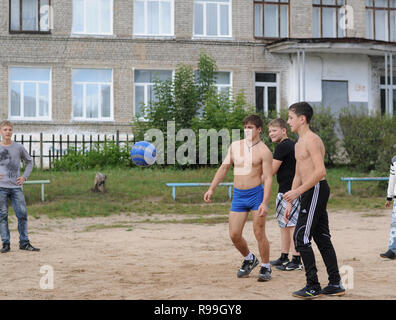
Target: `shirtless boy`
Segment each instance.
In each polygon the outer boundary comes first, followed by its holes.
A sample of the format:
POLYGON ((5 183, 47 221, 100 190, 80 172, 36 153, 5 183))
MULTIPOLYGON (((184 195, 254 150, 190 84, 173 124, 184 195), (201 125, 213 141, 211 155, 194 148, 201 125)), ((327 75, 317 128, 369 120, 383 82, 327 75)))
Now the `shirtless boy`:
POLYGON ((306 272, 307 285, 302 289, 293 293, 295 297, 310 299, 323 295, 345 295, 345 290, 342 286, 338 268, 336 254, 330 239, 328 216, 326 209, 327 203, 330 193, 330 189, 325 179, 326 173, 324 162, 325 149, 321 138, 311 131, 309 124, 313 114, 313 108, 306 102, 301 102, 289 106, 288 122, 292 132, 298 133, 299 139, 295 146, 296 168, 291 190, 284 194, 283 198, 288 202, 285 214, 286 222, 290 216, 292 201, 301 196, 301 205, 294 236, 296 250, 300 253, 306 272), (317 245, 326 266, 329 281, 329 285, 322 290, 318 279, 314 253, 310 243, 312 237, 317 245))
POLYGON ((266 216, 268 212, 268 204, 270 199, 272 186, 272 154, 268 147, 260 140, 260 136, 263 126, 263 121, 258 115, 250 115, 244 119, 245 139, 233 142, 228 151, 227 155, 219 169, 218 169, 210 186, 204 197, 204 201, 209 203, 215 189, 224 178, 232 165, 234 165, 234 182, 233 199, 229 215, 229 235, 234 245, 245 259, 237 273, 238 278, 248 277, 252 270, 259 264, 259 260, 249 249, 246 241, 242 235, 244 226, 247 220, 249 211, 252 213, 254 234, 257 241, 262 263, 258 277, 258 281, 267 281, 271 279, 272 272, 270 267, 269 258, 269 243, 265 231, 266 216), (264 189, 262 183, 262 176, 264 183, 264 189))

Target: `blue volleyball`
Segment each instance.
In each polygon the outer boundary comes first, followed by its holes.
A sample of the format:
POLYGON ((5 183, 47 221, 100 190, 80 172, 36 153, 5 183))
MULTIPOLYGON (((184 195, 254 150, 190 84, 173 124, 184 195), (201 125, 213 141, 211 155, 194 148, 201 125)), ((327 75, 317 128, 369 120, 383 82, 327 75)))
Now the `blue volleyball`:
POLYGON ((151 165, 155 162, 157 153, 154 145, 148 142, 144 141, 140 141, 140 142, 135 143, 130 152, 131 158, 134 163, 139 166, 143 166, 143 167, 151 165))

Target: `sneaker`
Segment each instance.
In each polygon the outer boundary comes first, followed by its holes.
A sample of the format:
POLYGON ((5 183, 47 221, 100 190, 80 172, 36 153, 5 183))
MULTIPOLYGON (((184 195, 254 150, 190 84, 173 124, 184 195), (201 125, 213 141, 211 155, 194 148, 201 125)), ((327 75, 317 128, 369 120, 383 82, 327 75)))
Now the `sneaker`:
POLYGON ((259 260, 257 259, 255 255, 253 255, 253 259, 251 260, 244 260, 241 267, 238 271, 237 273, 237 277, 241 278, 246 277, 248 277, 251 271, 259 264, 259 260))
POLYGON ((278 266, 276 266, 277 269, 282 271, 286 271, 301 270, 303 269, 303 265, 301 263, 295 262, 292 260, 284 265, 278 266))
POLYGON ((270 261, 270 264, 273 266, 282 266, 286 264, 290 261, 287 256, 286 254, 282 254, 281 257, 276 260, 270 261))
POLYGON ((40 251, 40 249, 38 248, 33 247, 30 243, 29 241, 28 243, 22 245, 21 244, 19 248, 20 250, 33 251, 40 251))
POLYGON ((292 295, 295 297, 301 298, 304 299, 313 299, 321 296, 322 295, 320 287, 318 288, 310 288, 307 286, 302 289, 293 293, 292 295))
POLYGON ((10 251, 10 244, 8 243, 4 244, 3 245, 3 246, 1 250, 0 251, 1 253, 5 253, 10 251))
POLYGON ((379 255, 383 258, 387 258, 392 260, 396 258, 396 254, 391 250, 389 249, 386 253, 382 253, 379 255))
POLYGON ((345 294, 345 290, 341 284, 339 285, 335 285, 329 284, 329 285, 322 289, 321 293, 326 295, 335 296, 341 296, 345 294))
POLYGON ((265 281, 269 281, 272 277, 272 271, 270 267, 269 269, 263 266, 261 266, 258 277, 258 281, 262 281, 261 282, 265 281))

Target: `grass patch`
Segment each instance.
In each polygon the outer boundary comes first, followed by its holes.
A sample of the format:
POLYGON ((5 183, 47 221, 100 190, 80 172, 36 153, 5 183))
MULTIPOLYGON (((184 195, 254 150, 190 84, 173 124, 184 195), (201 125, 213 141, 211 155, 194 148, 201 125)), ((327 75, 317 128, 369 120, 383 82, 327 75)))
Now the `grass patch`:
MULTIPOLYGON (((97 170, 92 170, 69 172, 62 172, 34 170, 30 178, 32 180, 47 179, 52 180, 50 184, 45 186, 45 202, 41 203, 41 190, 39 185, 26 185, 24 189, 29 215, 38 218, 43 215, 52 218, 70 217, 74 218, 83 217, 106 216, 123 213, 133 213, 146 218, 156 214, 167 215, 190 215, 199 217, 190 219, 200 224, 206 221, 226 221, 231 204, 228 198, 228 187, 217 187, 211 204, 204 204, 203 197, 207 187, 176 188, 176 201, 171 197, 172 190, 164 184, 168 182, 210 182, 216 172, 216 168, 206 168, 191 170, 160 169, 154 168, 136 168, 124 169, 118 168, 101 170, 107 177, 106 194, 91 192, 94 178, 97 170), (224 215, 224 218, 209 218, 208 215, 224 215)), ((327 180, 330 186, 331 192, 327 210, 335 210, 366 211, 383 208, 387 184, 382 182, 352 182, 352 196, 347 193, 346 182, 339 180, 345 176, 366 176, 367 174, 356 171, 348 167, 339 167, 327 169, 327 180)), ((270 206, 270 218, 274 216, 275 206, 275 201, 278 185, 274 178, 270 206)), ((234 178, 230 170, 224 182, 232 182, 234 178)), ((168 219, 168 222, 177 223, 178 219, 168 219)), ((154 223, 166 223, 156 221, 149 219, 154 223)))

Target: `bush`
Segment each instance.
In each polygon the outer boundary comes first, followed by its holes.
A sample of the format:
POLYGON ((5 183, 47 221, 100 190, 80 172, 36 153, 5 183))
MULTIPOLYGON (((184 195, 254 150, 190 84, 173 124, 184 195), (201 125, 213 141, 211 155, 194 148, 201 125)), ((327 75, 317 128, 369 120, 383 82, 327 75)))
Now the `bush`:
POLYGON ((89 151, 81 150, 83 149, 77 150, 74 148, 69 149, 66 155, 54 162, 54 170, 65 171, 69 171, 82 170, 94 168, 115 167, 129 167, 133 165, 130 155, 130 148, 126 145, 122 146, 118 145, 114 142, 107 142, 101 145, 97 144, 96 147, 89 151))
POLYGON ((358 109, 354 108, 345 109, 340 113, 339 121, 343 136, 343 145, 353 166, 360 170, 367 172, 374 170, 383 174, 389 174, 389 165, 392 158, 396 151, 396 135, 393 130, 396 126, 396 119, 382 116, 378 113, 370 116, 364 109, 358 109))

